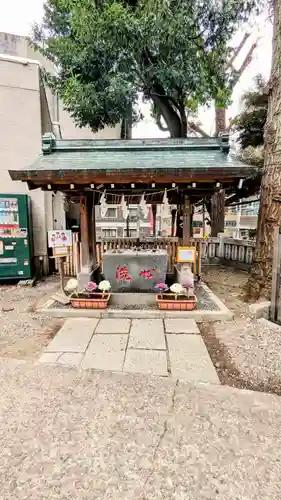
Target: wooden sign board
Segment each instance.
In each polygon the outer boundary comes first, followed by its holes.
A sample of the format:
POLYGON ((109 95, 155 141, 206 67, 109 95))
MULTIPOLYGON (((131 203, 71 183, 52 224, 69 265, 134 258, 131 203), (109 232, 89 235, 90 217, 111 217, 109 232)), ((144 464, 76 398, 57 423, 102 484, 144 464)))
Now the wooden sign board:
POLYGON ((71 248, 69 247, 56 247, 54 248, 53 249, 53 256, 58 257, 64 257, 70 255, 70 252, 71 248))
POLYGON ((196 249, 195 245, 194 247, 181 246, 183 247, 178 247, 177 252, 177 262, 180 263, 195 263, 196 261, 196 249))
MULTIPOLYGON (((48 244, 49 248, 72 247, 72 234, 71 230, 54 230, 52 231, 48 231, 48 244)), ((67 250, 66 248, 66 252, 67 254, 67 250)))

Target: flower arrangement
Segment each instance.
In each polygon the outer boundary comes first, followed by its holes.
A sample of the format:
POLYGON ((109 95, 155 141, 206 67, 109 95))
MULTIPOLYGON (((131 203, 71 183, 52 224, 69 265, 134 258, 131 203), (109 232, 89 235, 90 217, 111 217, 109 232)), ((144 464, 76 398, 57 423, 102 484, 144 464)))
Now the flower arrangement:
POLYGON ((78 284, 78 283, 77 279, 73 278, 69 279, 65 287, 64 286, 64 291, 69 294, 71 294, 77 290, 78 284))
POLYGON ((188 283, 184 283, 183 286, 185 290, 186 295, 189 297, 194 295, 194 283, 186 282, 188 283))
POLYGON ((104 280, 100 282, 98 287, 99 289, 102 293, 102 297, 104 297, 104 294, 109 292, 109 291, 111 287, 111 285, 109 281, 108 280, 104 280))
POLYGON ((90 281, 85 288, 85 292, 87 292, 90 299, 91 295, 91 294, 95 293, 97 289, 97 284, 94 282, 90 281))
POLYGON ((197 301, 195 294, 190 291, 194 289, 189 286, 187 290, 183 285, 179 283, 175 283, 170 286, 170 288, 164 283, 158 283, 155 287, 161 292, 156 297, 156 301, 160 310, 188 311, 195 309, 197 301), (163 292, 169 290, 173 293, 163 295, 165 294, 163 292))
POLYGON ((170 291, 176 295, 176 299, 177 299, 179 295, 186 295, 186 291, 184 287, 180 284, 179 283, 175 283, 170 287, 170 291))
POLYGON ((96 282, 90 281, 84 289, 82 293, 77 291, 71 295, 70 300, 72 307, 82 309, 107 309, 110 297, 110 293, 108 293, 111 287, 110 282, 103 279, 98 286, 96 282))
POLYGON ((161 298, 162 300, 163 296, 163 293, 169 290, 169 288, 167 284, 163 282, 161 282, 157 284, 156 283, 155 288, 158 292, 159 291, 161 298))

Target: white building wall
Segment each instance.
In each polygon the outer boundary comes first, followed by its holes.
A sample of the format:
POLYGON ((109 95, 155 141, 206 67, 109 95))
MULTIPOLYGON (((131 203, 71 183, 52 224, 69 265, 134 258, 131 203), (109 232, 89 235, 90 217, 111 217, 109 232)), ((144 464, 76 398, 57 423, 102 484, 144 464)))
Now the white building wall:
POLYGON ((12 181, 8 173, 8 169, 19 169, 32 163, 41 147, 41 117, 39 87, 39 65, 32 62, 28 63, 0 56, 0 189, 1 193, 27 193, 31 195, 32 205, 35 255, 46 255, 46 226, 44 204, 44 194, 40 189, 29 192, 26 184, 12 181))
MULTIPOLYGON (((48 230, 65 227, 65 216, 63 198, 61 193, 52 193, 35 190, 29 191, 25 183, 11 181, 8 169, 21 169, 33 163, 37 154, 41 152, 42 130, 46 131, 50 126, 50 119, 47 123, 42 114, 40 102, 40 65, 44 67, 49 71, 53 71, 52 64, 41 55, 32 49, 25 38, 5 33, 0 33, 0 193, 26 193, 30 195, 32 200, 32 208, 35 256, 47 256, 47 244, 46 235, 48 230)), ((77 128, 69 115, 51 92, 46 88, 47 100, 51 121, 57 122, 59 118, 63 138, 73 139, 120 138, 121 126, 106 129, 94 135, 89 128, 77 128)))

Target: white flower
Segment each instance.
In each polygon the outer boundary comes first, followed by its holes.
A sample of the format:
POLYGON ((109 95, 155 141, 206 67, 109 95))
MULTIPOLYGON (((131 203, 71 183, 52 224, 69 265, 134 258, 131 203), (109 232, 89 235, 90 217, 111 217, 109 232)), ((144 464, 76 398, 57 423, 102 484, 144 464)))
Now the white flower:
POLYGON ((72 278, 70 279, 69 279, 64 289, 65 289, 65 291, 70 293, 75 291, 78 285, 78 283, 77 279, 73 278, 72 278))
POLYGON ((106 292, 110 290, 111 286, 110 282, 106 280, 102 280, 104 281, 101 281, 98 288, 103 292, 106 292))
POLYGON ((175 284, 171 285, 170 289, 172 293, 178 294, 185 293, 185 290, 182 285, 178 283, 173 283, 175 284))

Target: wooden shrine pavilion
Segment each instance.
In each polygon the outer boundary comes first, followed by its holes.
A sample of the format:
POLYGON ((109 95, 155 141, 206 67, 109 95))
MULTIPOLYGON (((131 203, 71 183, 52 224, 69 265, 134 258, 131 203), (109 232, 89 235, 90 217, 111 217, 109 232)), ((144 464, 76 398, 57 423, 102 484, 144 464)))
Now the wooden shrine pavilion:
MULTIPOLYGON (((178 212, 183 216, 182 235, 184 243, 191 235, 192 206, 223 192, 232 193, 242 185, 245 180, 257 175, 257 167, 244 164, 230 154, 229 139, 228 135, 222 135, 217 138, 155 139, 120 140, 56 140, 52 134, 43 135, 42 153, 31 166, 18 170, 9 170, 12 180, 27 182, 30 190, 38 188, 63 192, 66 196, 80 200, 81 253, 83 266, 95 260, 95 211, 93 207, 98 204, 103 193, 107 193, 107 203, 120 203, 121 197, 130 195, 130 203, 138 203, 144 192, 148 202, 153 206, 155 217, 157 204, 162 203, 163 191, 167 190, 169 203, 178 207, 178 212)), ((212 216, 212 223, 216 225, 215 232, 223 231, 224 223, 224 209, 223 202, 212 216)), ((171 236, 175 235, 173 227, 171 236)), ((174 222, 176 215, 172 213, 174 222)))

